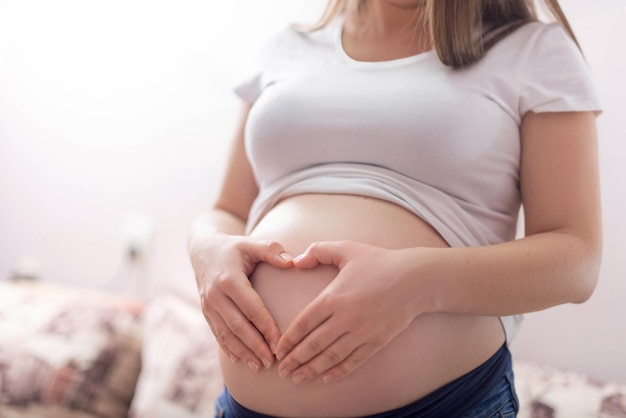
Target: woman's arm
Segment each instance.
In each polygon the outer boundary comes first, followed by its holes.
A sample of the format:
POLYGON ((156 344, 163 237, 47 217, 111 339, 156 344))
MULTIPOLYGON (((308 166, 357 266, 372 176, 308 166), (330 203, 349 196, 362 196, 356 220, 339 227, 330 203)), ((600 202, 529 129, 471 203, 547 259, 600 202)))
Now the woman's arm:
POLYGON ((352 372, 405 328, 418 315, 431 312, 500 316, 530 312, 569 302, 578 303, 588 299, 596 286, 601 256, 601 223, 595 118, 592 113, 563 113, 527 114, 522 125, 521 193, 525 211, 526 237, 507 243, 482 247, 454 248, 413 248, 401 250, 388 250, 347 242, 316 243, 294 261, 296 267, 311 268, 319 264, 334 264, 341 270, 337 277, 293 322, 281 338, 276 351, 282 362, 278 371, 284 376, 293 376, 295 381, 309 380, 323 374, 326 381, 340 379, 352 372))
POLYGON ((522 128, 521 190, 525 216, 526 236, 513 242, 481 248, 458 248, 439 254, 435 251, 430 254, 430 271, 434 273, 422 286, 433 298, 427 310, 490 315, 505 315, 535 311, 565 303, 582 303, 590 297, 596 285, 600 264, 602 243, 599 180, 595 118, 592 113, 531 113, 525 117, 522 128))
POLYGON ((291 267, 291 258, 278 243, 258 240, 243 236, 248 212, 258 191, 244 148, 243 133, 250 105, 246 104, 243 109, 234 140, 222 186, 213 209, 201 216, 191 228, 188 243, 189 254, 195 274, 203 313, 218 342, 233 362, 243 360, 254 372, 263 366, 268 367, 274 363, 272 348, 277 344, 280 334, 277 326, 258 295, 251 286, 248 278, 259 262, 267 262, 278 267, 291 267))

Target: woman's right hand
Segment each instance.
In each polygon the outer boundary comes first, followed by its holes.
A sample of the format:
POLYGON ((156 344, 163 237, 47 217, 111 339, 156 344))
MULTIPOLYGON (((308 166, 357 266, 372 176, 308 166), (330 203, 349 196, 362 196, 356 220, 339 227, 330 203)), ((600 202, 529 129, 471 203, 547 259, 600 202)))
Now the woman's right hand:
POLYGON ((259 262, 266 262, 276 267, 285 268, 291 267, 293 257, 285 252, 284 248, 277 242, 260 240, 244 236, 237 236, 220 233, 215 233, 196 241, 190 251, 192 263, 200 296, 202 311, 219 345, 234 363, 242 360, 256 373, 262 366, 269 367, 274 363, 274 350, 280 337, 280 332, 274 320, 248 279, 259 262))

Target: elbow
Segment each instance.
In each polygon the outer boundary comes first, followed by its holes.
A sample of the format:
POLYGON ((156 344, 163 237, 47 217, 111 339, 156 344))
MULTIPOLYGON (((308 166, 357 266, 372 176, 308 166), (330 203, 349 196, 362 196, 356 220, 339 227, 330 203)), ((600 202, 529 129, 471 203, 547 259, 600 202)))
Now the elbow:
POLYGON ((571 300, 571 303, 578 304, 582 304, 588 301, 592 296, 596 288, 597 278, 585 278, 580 284, 575 291, 571 300))
POLYGON ((579 277, 577 281, 571 303, 580 304, 587 302, 592 296, 595 291, 599 279, 601 262, 601 249, 599 248, 593 252, 586 258, 578 276, 579 277))

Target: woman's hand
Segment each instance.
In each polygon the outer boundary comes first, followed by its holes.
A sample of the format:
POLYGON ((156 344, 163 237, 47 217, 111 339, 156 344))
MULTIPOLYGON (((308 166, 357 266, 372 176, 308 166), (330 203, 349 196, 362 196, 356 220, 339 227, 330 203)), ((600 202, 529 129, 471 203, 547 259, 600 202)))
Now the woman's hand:
POLYGON ((327 383, 341 379, 350 374, 405 329, 419 313, 417 306, 414 287, 415 282, 406 269, 407 252, 403 250, 390 250, 353 242, 325 242, 312 244, 304 254, 294 259, 294 265, 298 268, 313 268, 321 264, 335 265, 339 270, 338 275, 296 318, 283 335, 276 348, 277 357, 281 362, 278 373, 284 377, 291 377, 294 383, 301 383, 322 376, 327 383))
POLYGON ((218 343, 234 363, 243 360, 255 373, 261 366, 270 367, 274 361, 273 350, 280 337, 280 332, 273 318, 256 292, 252 287, 248 279, 259 262, 266 262, 276 267, 287 268, 292 266, 292 257, 288 255, 280 244, 246 237, 216 233, 197 242, 191 250, 191 258, 200 295, 202 311, 218 343))

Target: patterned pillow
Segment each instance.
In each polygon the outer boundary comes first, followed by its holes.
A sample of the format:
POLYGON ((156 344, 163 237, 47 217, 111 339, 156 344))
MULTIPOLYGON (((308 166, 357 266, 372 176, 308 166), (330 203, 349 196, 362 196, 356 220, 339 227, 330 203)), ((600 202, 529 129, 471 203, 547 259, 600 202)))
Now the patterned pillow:
MULTIPOLYGON (((188 302, 173 295, 162 295, 150 302, 144 313, 144 342, 141 373, 130 413, 131 418, 195 418, 213 416, 215 400, 223 388, 223 383, 217 360, 218 347, 197 305, 188 302)), ((515 361, 516 384, 521 406, 519 418, 626 418, 626 386, 593 382, 584 375, 560 371, 528 362, 515 361)))
POLYGON ((577 418, 626 418, 626 386, 594 381, 580 373, 566 372, 524 361, 515 361, 514 365, 516 388, 520 401, 520 411, 519 418, 554 418, 558 417, 577 418))
POLYGON ((134 418, 189 418, 213 416, 215 400, 223 388, 223 382, 217 358, 218 346, 198 306, 173 295, 163 295, 157 297, 147 305, 144 315, 144 343, 142 357, 142 368, 130 414, 134 418))
POLYGON ((139 373, 141 348, 141 303, 119 296, 100 292, 38 284, 20 284, 0 283, 0 417, 75 418, 99 417, 106 418, 126 417, 139 373))

